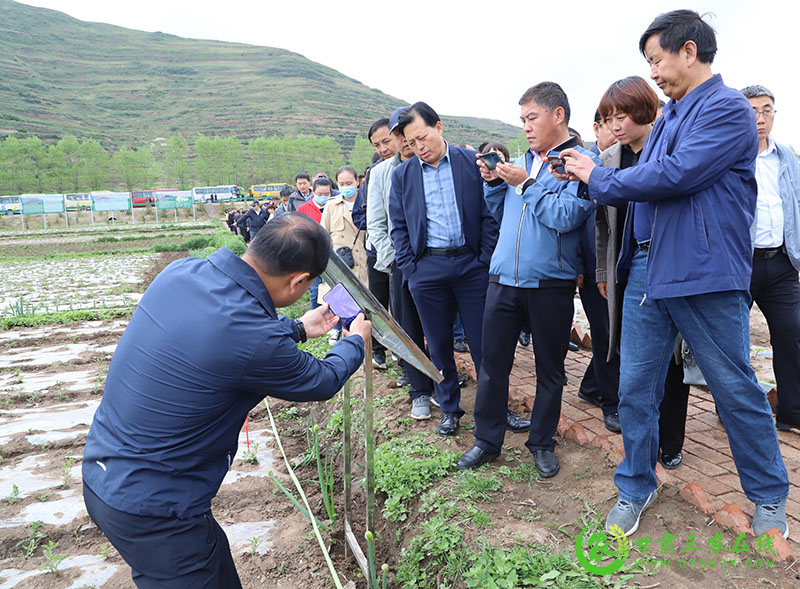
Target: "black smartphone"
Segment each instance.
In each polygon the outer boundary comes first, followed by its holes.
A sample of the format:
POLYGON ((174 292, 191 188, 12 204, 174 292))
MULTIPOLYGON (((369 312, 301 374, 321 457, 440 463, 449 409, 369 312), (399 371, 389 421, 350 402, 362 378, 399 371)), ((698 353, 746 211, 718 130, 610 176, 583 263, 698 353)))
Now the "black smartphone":
POLYGON ((546 157, 548 158, 550 165, 552 165, 555 171, 561 174, 566 174, 564 167, 564 160, 560 156, 560 151, 552 150, 547 153, 546 157))
POLYGON ((479 156, 484 162, 486 166, 489 170, 494 170, 498 163, 504 163, 502 158, 495 152, 488 152, 479 156))

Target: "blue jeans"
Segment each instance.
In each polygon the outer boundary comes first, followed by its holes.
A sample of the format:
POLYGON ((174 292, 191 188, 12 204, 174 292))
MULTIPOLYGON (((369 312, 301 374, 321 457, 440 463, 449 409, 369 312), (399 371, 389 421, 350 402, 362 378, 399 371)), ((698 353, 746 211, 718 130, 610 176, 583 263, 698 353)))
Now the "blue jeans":
POLYGON ((321 278, 317 277, 312 283, 309 289, 310 305, 310 309, 312 310, 322 305, 318 301, 318 294, 319 286, 323 280, 321 278))
POLYGON ((642 503, 657 486, 655 470, 659 446, 658 409, 664 394, 664 383, 678 330, 683 335, 708 383, 729 439, 733 459, 737 467, 742 487, 749 500, 756 504, 776 503, 788 496, 788 475, 781 455, 774 423, 766 396, 758 384, 749 362, 749 294, 745 291, 728 291, 656 300, 644 299, 647 252, 640 249, 634 256, 623 300, 619 409, 625 453, 625 457, 616 472, 614 480, 622 500, 642 503))

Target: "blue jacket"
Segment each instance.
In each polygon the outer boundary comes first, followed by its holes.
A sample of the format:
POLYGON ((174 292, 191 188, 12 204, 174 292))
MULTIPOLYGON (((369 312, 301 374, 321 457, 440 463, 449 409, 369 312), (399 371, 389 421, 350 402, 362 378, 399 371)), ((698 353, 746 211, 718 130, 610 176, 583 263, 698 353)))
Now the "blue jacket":
MULTIPOLYGON (((427 216, 421 164, 417 158, 411 158, 392 171, 392 183, 389 201, 389 212, 392 225, 391 236, 395 246, 395 262, 407 280, 416 269, 416 263, 423 254, 427 243, 427 216)), ((498 224, 490 213, 483 198, 483 180, 476 165, 475 152, 449 145, 450 159, 458 209, 466 244, 488 268, 498 236, 498 224)))
POLYGON ((172 263, 153 281, 141 300, 119 342, 109 368, 104 393, 87 438, 82 466, 83 481, 104 503, 118 510, 138 515, 186 518, 206 513, 236 453, 239 432, 249 411, 267 395, 296 401, 329 400, 360 365, 365 355, 361 336, 350 336, 337 343, 323 361, 297 348, 298 332, 294 321, 277 315, 268 291, 254 269, 224 247, 208 259, 186 258, 172 263))
MULTIPOLYGON (((597 203, 624 207, 629 201, 651 203, 652 232, 646 274, 646 296, 656 299, 732 290, 749 290, 752 261, 750 231, 756 205, 757 185, 754 175, 758 141, 752 106, 742 94, 724 85, 720 75, 715 75, 677 102, 671 99, 650 135, 637 165, 624 170, 598 167, 592 171, 589 181, 589 196, 597 203), (670 120, 665 153, 653 153, 652 146, 658 143, 667 116, 670 120)), ((634 248, 631 222, 629 213, 625 222, 622 248, 617 268, 617 278, 620 283, 626 278, 634 248)))
MULTIPOLYGON (((780 161, 779 184, 779 189, 784 217, 784 243, 787 254, 792 264, 796 270, 800 271, 800 164, 797 157, 789 148, 776 143, 776 150, 780 161)), ((756 222, 755 217, 751 229, 751 244, 755 237, 755 228, 756 222)))
MULTIPOLYGON (((489 209, 500 224, 500 232, 498 242, 491 260, 490 276, 502 285, 530 288, 538 288, 542 280, 575 280, 583 266, 579 252, 583 223, 595 208, 595 204, 577 197, 578 182, 560 182, 547 171, 548 165, 542 165, 535 182, 521 195, 517 194, 514 186, 503 183, 494 187, 484 183, 484 196, 489 209)), ((532 154, 527 152, 513 163, 530 171, 533 160, 532 154)), ((593 154, 580 147, 575 148, 599 162, 593 154)))

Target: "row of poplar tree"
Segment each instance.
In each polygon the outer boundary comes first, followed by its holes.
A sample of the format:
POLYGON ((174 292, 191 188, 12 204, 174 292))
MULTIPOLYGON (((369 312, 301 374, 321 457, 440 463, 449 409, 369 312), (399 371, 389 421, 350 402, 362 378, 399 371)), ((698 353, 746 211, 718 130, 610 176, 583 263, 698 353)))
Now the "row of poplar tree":
POLYGON ((320 171, 332 176, 339 167, 347 163, 361 172, 370 164, 374 150, 366 138, 358 136, 349 154, 345 154, 337 141, 330 136, 258 137, 244 143, 237 137, 200 137, 191 145, 182 134, 176 134, 166 139, 136 146, 109 150, 94 139, 80 140, 72 136, 65 137, 54 143, 46 144, 36 135, 20 139, 10 135, 0 143, 0 195, 14 195, 28 193, 58 193, 165 188, 189 189, 194 186, 238 185, 247 189, 251 184, 284 183, 292 184, 296 173, 303 171, 313 174, 320 171))

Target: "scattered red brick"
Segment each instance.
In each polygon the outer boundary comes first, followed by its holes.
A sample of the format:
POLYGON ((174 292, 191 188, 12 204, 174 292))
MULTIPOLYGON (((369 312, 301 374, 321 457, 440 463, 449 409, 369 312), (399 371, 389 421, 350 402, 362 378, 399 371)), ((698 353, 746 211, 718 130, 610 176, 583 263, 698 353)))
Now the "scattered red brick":
POLYGON ((714 506, 711 498, 701 485, 694 483, 688 483, 681 489, 680 494, 686 501, 699 509, 704 513, 708 515, 714 515, 717 511, 714 506))
MULTIPOLYGON (((788 543, 777 528, 773 528, 763 533, 772 537, 772 547, 774 554, 770 550, 760 551, 760 554, 777 562, 785 563, 789 563, 793 562, 797 559, 797 555, 793 552, 788 543)), ((758 552, 758 545, 754 537, 751 541, 754 550, 758 552)))
POLYGON ((581 424, 577 423, 568 428, 564 434, 565 438, 570 439, 575 441, 581 445, 587 445, 590 441, 585 429, 581 424))
POLYGON ((754 537, 754 534, 748 519, 737 504, 728 504, 714 514, 713 519, 720 525, 730 528, 737 534, 744 533, 754 537))

